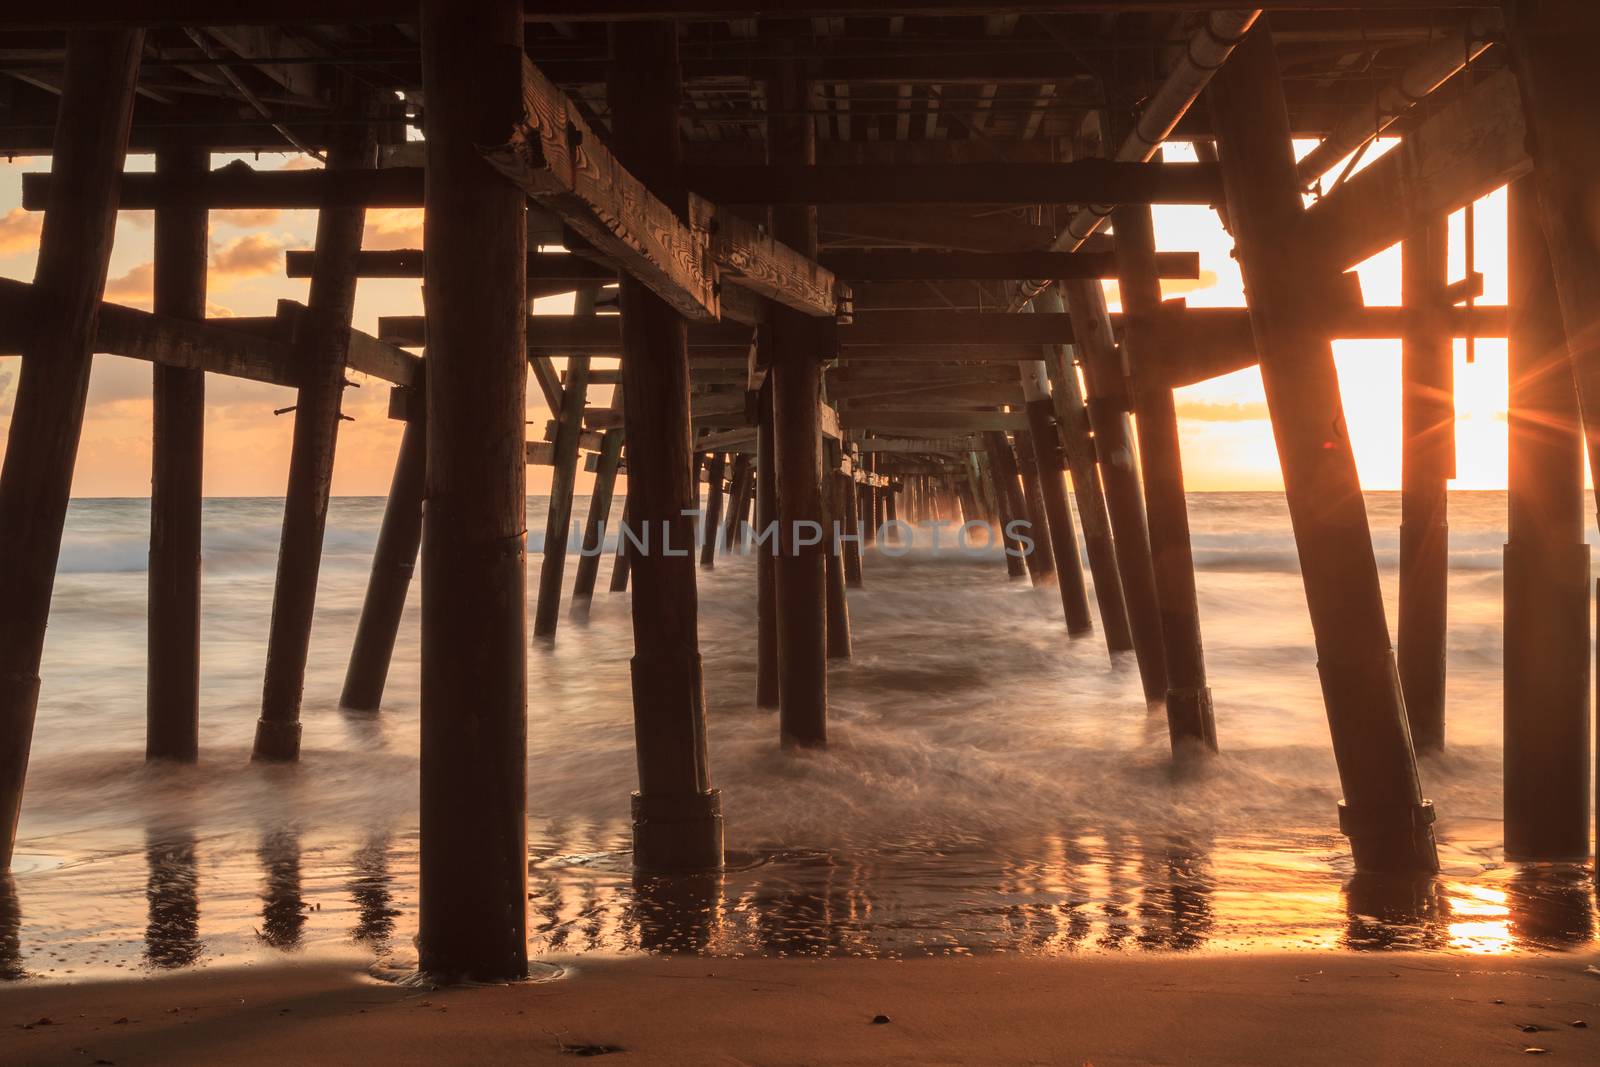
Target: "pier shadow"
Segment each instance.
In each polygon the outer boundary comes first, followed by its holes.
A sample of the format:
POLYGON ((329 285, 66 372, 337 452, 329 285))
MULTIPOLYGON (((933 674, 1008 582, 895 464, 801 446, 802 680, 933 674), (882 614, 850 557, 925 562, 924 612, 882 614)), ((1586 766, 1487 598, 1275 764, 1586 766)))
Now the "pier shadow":
POLYGON ((389 869, 389 834, 380 834, 356 851, 351 862, 352 876, 347 890, 356 908, 356 923, 349 934, 353 940, 370 946, 381 956, 390 951, 396 919, 401 912, 392 906, 392 876, 389 869))
POLYGON ((147 916, 144 956, 148 963, 160 968, 178 968, 192 965, 201 959, 205 944, 199 937, 199 882, 195 834, 190 830, 147 830, 146 852, 147 870, 146 890, 147 916))
POLYGON ((698 954, 708 948, 720 922, 724 893, 724 875, 721 871, 675 876, 636 875, 633 882, 633 893, 628 920, 636 930, 640 950, 662 954, 698 954))
POLYGON ((1511 879, 1506 896, 1509 918, 1508 928, 1513 939, 1521 948, 1565 949, 1589 943, 1595 936, 1595 892, 1590 869, 1578 864, 1529 864, 1521 865, 1511 879))
POLYGON ((262 921, 258 936, 261 941, 275 948, 289 950, 299 947, 306 919, 301 877, 301 851, 299 835, 296 830, 279 830, 265 833, 256 852, 264 871, 262 921))
POLYGON ((14 879, 8 872, 0 872, 0 981, 19 980, 27 976, 22 963, 21 940, 22 910, 14 879))
POLYGON ((1357 951, 1439 949, 1449 948, 1452 937, 1450 929, 1451 911, 1449 899, 1439 878, 1368 874, 1356 874, 1345 884, 1344 895, 1347 924, 1339 943, 1343 947, 1357 951))

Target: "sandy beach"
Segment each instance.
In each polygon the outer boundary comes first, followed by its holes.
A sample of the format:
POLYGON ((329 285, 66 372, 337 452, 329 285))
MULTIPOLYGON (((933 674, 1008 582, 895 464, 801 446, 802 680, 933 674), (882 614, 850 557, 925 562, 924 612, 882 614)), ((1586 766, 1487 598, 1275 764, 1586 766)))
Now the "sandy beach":
POLYGON ((517 1064, 611 1055, 619 1062, 674 1064, 927 1063, 1214 1064, 1489 1063, 1538 1053, 1591 1064, 1600 1056, 1600 978, 1593 954, 1484 959, 1421 954, 1372 956, 1308 953, 1210 958, 867 960, 739 960, 675 957, 570 963, 558 980, 503 986, 427 990, 385 983, 337 962, 211 970, 129 983, 16 986, 0 999, 0 1060, 10 1064, 291 1064, 408 1063, 517 1064))

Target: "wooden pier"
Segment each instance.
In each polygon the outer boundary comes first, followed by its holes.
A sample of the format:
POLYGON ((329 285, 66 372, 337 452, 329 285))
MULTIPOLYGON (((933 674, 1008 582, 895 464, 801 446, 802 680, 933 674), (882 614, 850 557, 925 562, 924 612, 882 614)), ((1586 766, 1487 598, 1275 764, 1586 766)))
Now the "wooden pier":
POLYGON ((850 599, 873 587, 878 560, 921 522, 998 526, 993 578, 1053 588, 1060 643, 1091 633, 1166 712, 1174 758, 1192 761, 1229 748, 1229 693, 1207 677, 1176 390, 1258 367, 1282 469, 1343 800, 1327 821, 1347 834, 1358 871, 1426 876, 1438 870, 1425 757, 1447 747, 1448 483, 1454 472, 1453 339, 1510 337, 1511 518, 1505 556, 1506 852, 1520 858, 1587 859, 1592 829, 1588 548, 1583 543, 1583 449, 1600 458, 1600 144, 1593 138, 1597 9, 1585 0, 1455 3, 1278 0, 1243 10, 1212 0, 919 1, 743 6, 670 0, 276 3, 63 1, 0 16, 0 149, 51 157, 51 172, 24 177, 24 208, 44 213, 35 281, 0 283, 0 357, 20 357, 19 383, 0 479, 0 867, 10 863, 40 695, 39 663, 94 352, 154 363, 148 758, 205 760, 199 746, 201 461, 207 372, 295 388, 294 431, 255 758, 295 760, 343 390, 387 384, 404 430, 341 704, 378 713, 414 567, 421 570, 421 961, 436 974, 501 980, 526 974, 528 641, 583 641, 561 618, 589 610, 602 554, 617 543, 611 588, 629 599, 638 780, 632 803, 636 868, 665 878, 722 867, 725 847, 699 648, 697 582, 732 553, 755 553, 749 709, 776 709, 772 739, 798 759, 829 742, 829 669, 852 654, 850 599), (1400 617, 1389 621, 1330 345, 1353 337, 1404 340, 1400 617), (206 214, 238 208, 317 210, 316 244, 286 257, 311 294, 265 318, 206 317, 206 214), (1162 283, 1199 277, 1195 251, 1157 248, 1152 205, 1212 206, 1232 233, 1249 306, 1206 309, 1163 298, 1162 283), (1479 306, 1472 280, 1449 282, 1445 219, 1511 182, 1511 307, 1479 306), (155 301, 149 312, 104 300, 117 211, 155 211, 155 301), (352 329, 355 296, 363 278, 418 278, 425 312, 352 329), (1364 307, 1346 271, 1397 242, 1404 251, 1404 306, 1364 307), (368 208, 424 208, 422 249, 363 248, 368 208), (549 467, 551 487, 533 610, 527 602, 528 465, 549 467), (213 153, 309 152, 324 165, 291 171, 210 165, 213 153), (1380 133, 1399 142, 1368 165, 1337 168, 1380 133), (573 293, 571 315, 530 314, 531 300, 573 293), (155 153, 154 171, 124 171, 128 153, 155 153), (574 495, 592 472, 592 506, 575 517, 574 495), (609 526, 615 494, 625 493, 625 531, 609 526), (1194 158, 1166 159, 1166 142, 1194 143, 1194 158), (1295 138, 1320 142, 1298 164, 1295 138))

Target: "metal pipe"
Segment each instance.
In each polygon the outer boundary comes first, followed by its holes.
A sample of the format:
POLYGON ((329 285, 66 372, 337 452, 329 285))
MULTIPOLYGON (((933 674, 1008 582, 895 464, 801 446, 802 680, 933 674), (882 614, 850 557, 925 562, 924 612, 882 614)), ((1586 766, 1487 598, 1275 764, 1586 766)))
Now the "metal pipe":
POLYGON ((1505 27, 1501 12, 1486 10, 1474 14, 1459 32, 1450 34, 1428 49, 1395 80, 1378 90, 1367 107, 1350 114, 1336 126, 1332 133, 1298 162, 1297 172, 1302 183, 1310 188, 1338 161, 1379 136, 1400 117, 1483 54, 1491 45, 1496 34, 1505 27))
MULTIPOLYGON (((1261 9, 1211 11, 1188 41, 1182 58, 1151 97, 1135 125, 1112 158, 1119 162, 1149 162, 1171 133, 1260 15, 1261 9)), ((1080 248, 1114 210, 1110 205, 1089 205, 1077 211, 1049 248, 1055 251, 1074 251, 1080 248)), ((1011 309, 1017 310, 1053 283, 1053 279, 1024 283, 1011 309)))

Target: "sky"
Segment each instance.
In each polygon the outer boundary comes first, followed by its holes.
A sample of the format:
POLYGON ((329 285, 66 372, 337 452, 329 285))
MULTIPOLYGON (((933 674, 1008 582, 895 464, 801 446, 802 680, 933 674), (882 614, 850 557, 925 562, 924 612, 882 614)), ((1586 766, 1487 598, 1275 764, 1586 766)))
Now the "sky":
MULTIPOLYGON (((1185 479, 1191 490, 1278 490, 1282 485, 1259 375, 1253 368, 1177 391, 1185 479)), ((204 492, 209 496, 281 496, 286 479, 293 416, 273 413, 294 403, 293 390, 210 375, 208 379, 204 492)), ((109 355, 97 355, 72 490, 74 497, 148 497, 151 459, 150 364, 109 355)), ((313 247, 315 211, 211 211, 208 315, 272 315, 278 299, 306 300, 308 281, 284 277, 283 251, 313 247)), ((1362 484, 1369 489, 1398 489, 1400 474, 1399 341, 1336 341, 1334 345, 1346 415, 1362 484)), ((1456 341, 1457 473, 1453 489, 1504 489, 1506 473, 1506 347, 1503 339, 1479 339, 1470 362, 1464 340, 1456 341)), ((401 425, 387 418, 388 384, 351 373, 360 388, 346 389, 343 408, 355 420, 341 424, 333 483, 334 495, 380 495, 387 492, 401 425)), ((1243 287, 1227 234, 1211 208, 1160 205, 1154 209, 1158 247, 1164 251, 1198 251, 1202 269, 1199 281, 1169 283, 1165 292, 1194 306, 1243 306, 1243 287)), ((0 276, 32 281, 41 215, 21 209, 21 173, 49 169, 44 157, 20 157, 0 162, 0 276)), ((152 212, 120 213, 105 299, 148 310, 151 305, 152 212)), ((1505 303, 1506 195, 1501 189, 1476 204, 1476 268, 1486 276, 1482 305, 1505 303)), ((354 326, 375 333, 378 316, 422 313, 419 280, 363 279, 358 290, 354 326)), ((421 248, 421 209, 373 209, 367 215, 364 248, 421 248)), ((1400 255, 1397 245, 1357 268, 1368 305, 1399 304, 1400 255)), ((0 359, 0 435, 8 431, 20 360, 0 359)), ((215 155, 214 167, 241 157, 260 170, 317 165, 296 154, 215 155)), ((1464 211, 1451 218, 1451 280, 1465 274, 1464 211)), ((538 388, 529 383, 530 436, 539 437, 548 415, 538 388)), ((529 467, 529 492, 548 491, 549 468, 529 467)), ((571 297, 538 301, 534 313, 567 313, 571 297)), ((1193 160, 1192 148, 1181 144, 1168 146, 1166 159, 1193 160)), ((128 170, 150 170, 152 156, 133 155, 128 170)), ((591 404, 607 404, 609 386, 592 391, 591 404)), ((1377 159, 1394 142, 1381 142, 1360 164, 1377 159)), ((587 493, 589 481, 581 472, 577 492, 587 493)), ((1116 307, 1115 284, 1108 282, 1108 300, 1116 307)))

